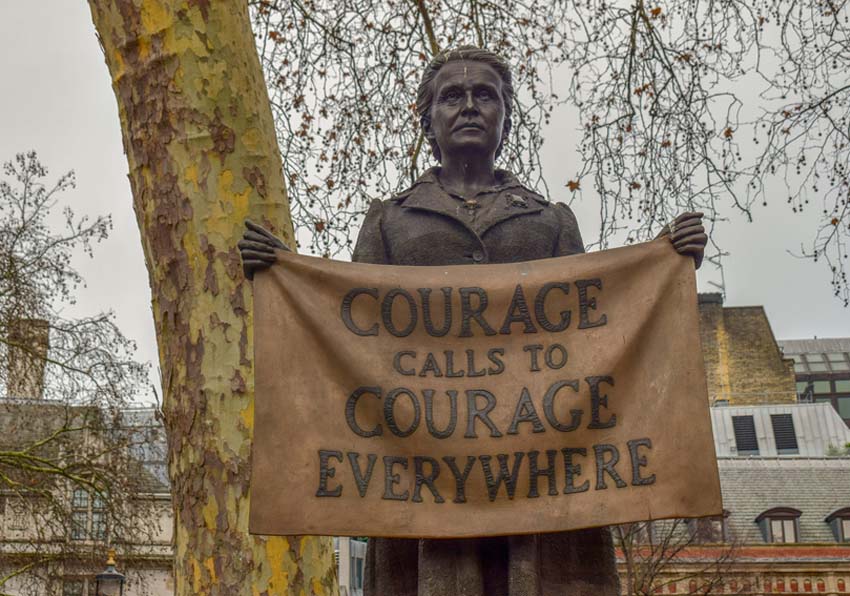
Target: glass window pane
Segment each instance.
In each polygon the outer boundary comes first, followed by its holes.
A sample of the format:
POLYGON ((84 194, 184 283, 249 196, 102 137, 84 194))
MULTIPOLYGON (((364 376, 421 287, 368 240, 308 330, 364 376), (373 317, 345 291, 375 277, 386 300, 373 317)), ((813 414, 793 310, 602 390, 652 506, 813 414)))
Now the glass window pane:
POLYGON ((76 489, 73 493, 73 508, 78 509, 86 509, 88 506, 88 499, 89 497, 88 492, 82 489, 76 489))
POLYGON ((806 360, 810 363, 815 362, 822 362, 824 361, 824 357, 822 354, 808 353, 805 356, 806 360))
POLYGON ((788 519, 783 521, 784 529, 784 541, 789 543, 796 542, 795 529, 795 521, 792 519, 788 519))
POLYGON ((846 518, 841 520, 842 528, 842 537, 844 542, 850 542, 850 518, 846 518))
POLYGON ((106 523, 105 514, 102 512, 92 512, 92 538, 95 540, 104 540, 106 537, 106 523))
POLYGON ((837 397, 838 407, 838 411, 842 418, 850 418, 850 397, 837 397))
POLYGON ((804 394, 809 383, 805 382, 797 382, 796 385, 798 394, 804 394))
POLYGON ((846 392, 850 393, 850 380, 835 380, 835 388, 836 392, 846 392))
POLYGON ((850 365, 843 361, 841 362, 831 362, 830 364, 833 371, 845 371, 850 370, 850 365))
POLYGON ((104 509, 104 504, 103 500, 99 495, 95 494, 92 498, 92 510, 100 510, 104 509))
POLYGON ((826 355, 828 360, 832 362, 833 361, 844 361, 845 357, 844 353, 838 352, 834 353, 827 353, 826 355))
POLYGON ((819 397, 815 398, 815 403, 827 403, 832 404, 832 398, 830 397, 819 397))
POLYGON ((829 381, 815 381, 813 384, 815 393, 832 393, 831 385, 829 381))
POLYGON ((770 520, 771 530, 772 542, 784 542, 783 535, 782 520, 770 520))
POLYGON ((723 522, 722 518, 714 518, 711 523, 712 529, 712 542, 723 542, 724 538, 723 526, 723 522))
POLYGON ((83 511, 76 511, 72 513, 71 526, 71 536, 72 540, 86 540, 88 537, 87 524, 88 526, 88 514, 83 511))
POLYGON ((794 366, 795 372, 800 373, 806 373, 808 370, 805 364, 801 362, 795 362, 794 366))
POLYGON ((817 362, 815 363, 809 363, 809 367, 810 371, 815 372, 823 372, 828 371, 826 362, 817 362))
POLYGON ((355 590, 362 590, 363 578, 363 558, 356 556, 352 556, 350 559, 350 589, 355 590))

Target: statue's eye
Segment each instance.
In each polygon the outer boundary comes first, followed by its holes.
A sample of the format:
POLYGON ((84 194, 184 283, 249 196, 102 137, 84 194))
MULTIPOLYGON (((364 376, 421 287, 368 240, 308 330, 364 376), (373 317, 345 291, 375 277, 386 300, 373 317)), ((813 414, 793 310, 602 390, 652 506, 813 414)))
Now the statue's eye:
POLYGON ((447 90, 443 95, 443 101, 452 102, 456 101, 460 99, 461 95, 457 90, 447 90))
POLYGON ((489 90, 485 89, 480 89, 482 90, 478 90, 476 94, 478 98, 484 100, 488 100, 493 99, 493 95, 489 90))

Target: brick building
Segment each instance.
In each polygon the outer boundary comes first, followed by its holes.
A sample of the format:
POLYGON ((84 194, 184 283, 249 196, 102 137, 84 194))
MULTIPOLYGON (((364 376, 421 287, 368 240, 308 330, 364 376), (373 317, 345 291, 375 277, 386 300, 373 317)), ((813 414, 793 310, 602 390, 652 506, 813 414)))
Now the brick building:
POLYGON ((701 334, 724 507, 723 517, 683 522, 660 521, 641 529, 638 548, 620 548, 620 565, 625 595, 628 582, 648 570, 641 593, 688 594, 818 594, 837 595, 850 594, 850 458, 836 447, 850 442, 844 398, 850 398, 850 339, 777 342, 762 307, 724 307, 719 294, 700 295, 701 334), (645 569, 635 569, 635 557, 645 569))
POLYGON ((725 307, 720 294, 700 294, 699 301, 701 340, 706 369, 709 398, 713 404, 749 405, 791 403, 797 403, 797 395, 793 360, 783 355, 775 338, 764 310, 763 306, 725 307))

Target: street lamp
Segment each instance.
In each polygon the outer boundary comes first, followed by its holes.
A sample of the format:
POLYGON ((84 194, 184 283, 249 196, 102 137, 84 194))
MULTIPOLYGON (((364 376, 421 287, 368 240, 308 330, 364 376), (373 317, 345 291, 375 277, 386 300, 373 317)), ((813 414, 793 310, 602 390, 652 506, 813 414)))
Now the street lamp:
POLYGON ((114 549, 110 549, 108 553, 108 559, 106 563, 106 569, 95 577, 96 581, 95 596, 123 596, 123 588, 125 581, 125 576, 116 570, 115 553, 114 549))

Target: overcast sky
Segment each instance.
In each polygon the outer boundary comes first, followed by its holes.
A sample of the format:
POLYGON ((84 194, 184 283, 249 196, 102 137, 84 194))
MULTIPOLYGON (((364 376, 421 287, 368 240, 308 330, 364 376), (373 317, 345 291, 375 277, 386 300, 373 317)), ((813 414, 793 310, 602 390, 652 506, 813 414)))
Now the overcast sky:
MULTIPOLYGON (((93 260, 82 256, 75 263, 87 278, 88 286, 80 292, 78 311, 86 314, 112 309, 123 332, 139 343, 139 359, 156 362, 156 346, 150 306, 150 292, 132 203, 115 99, 85 0, 40 0, 36 2, 2 2, 0 18, 0 163, 12 159, 15 153, 36 149, 42 162, 51 170, 51 179, 72 168, 77 176, 77 189, 66 193, 65 199, 79 214, 112 214, 114 227, 110 238, 96 248, 93 260)), ((826 266, 798 259, 787 253, 798 249, 813 228, 813 220, 791 214, 780 200, 765 208, 756 208, 754 224, 736 221, 720 228, 719 241, 731 254, 725 265, 727 306, 763 305, 778 339, 850 336, 850 313, 831 294, 826 266)), ((553 199, 565 198, 558 189, 565 171, 575 171, 576 158, 569 140, 579 136, 560 129, 571 118, 556 119, 546 137, 559 139, 543 147, 544 177, 548 180, 553 199)), ((591 238, 599 209, 588 196, 572 204, 587 239, 591 238)), ((707 266, 699 274, 700 291, 711 291, 708 280, 718 278, 707 266)), ((779 186, 777 195, 786 195, 779 186)))

